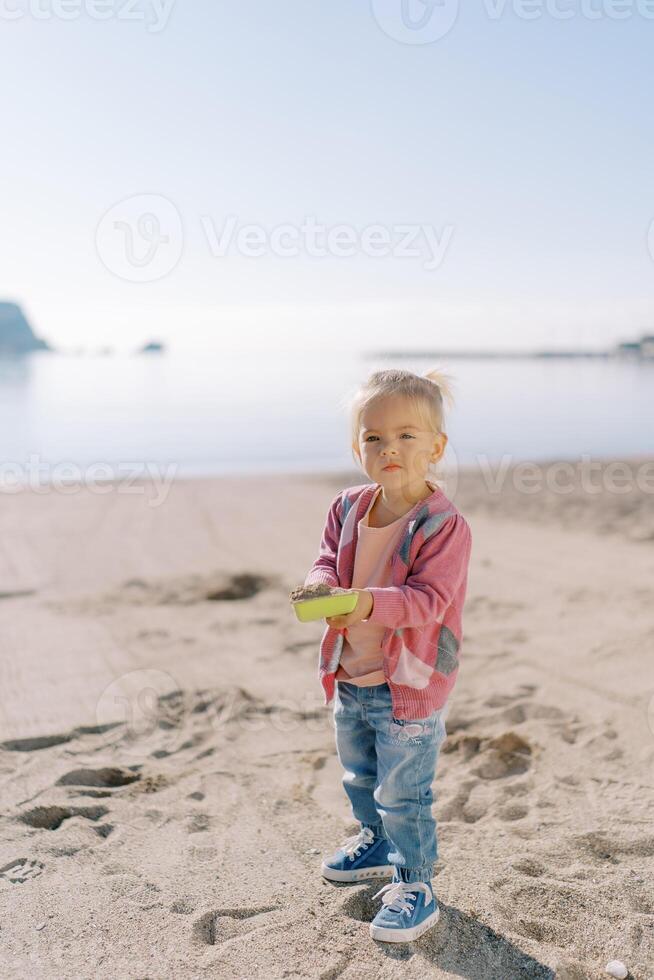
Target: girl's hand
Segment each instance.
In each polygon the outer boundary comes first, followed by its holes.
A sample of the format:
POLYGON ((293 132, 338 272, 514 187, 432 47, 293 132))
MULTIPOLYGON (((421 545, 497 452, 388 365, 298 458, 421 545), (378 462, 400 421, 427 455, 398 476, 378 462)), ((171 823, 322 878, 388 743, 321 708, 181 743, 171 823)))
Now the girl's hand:
POLYGON ((352 612, 348 614, 339 616, 326 617, 325 621, 331 627, 335 629, 345 628, 368 618, 373 610, 374 602, 373 596, 371 592, 367 590, 354 590, 357 594, 357 604, 352 612))

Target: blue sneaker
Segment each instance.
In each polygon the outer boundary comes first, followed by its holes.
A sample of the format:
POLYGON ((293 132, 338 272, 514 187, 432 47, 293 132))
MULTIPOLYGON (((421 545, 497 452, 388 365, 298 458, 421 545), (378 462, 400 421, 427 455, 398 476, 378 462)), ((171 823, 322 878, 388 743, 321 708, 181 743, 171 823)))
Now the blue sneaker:
POLYGON ((376 837, 370 828, 365 827, 356 835, 346 839, 333 856, 322 862, 321 871, 324 877, 333 881, 347 882, 379 877, 387 877, 393 874, 394 866, 388 862, 388 855, 391 845, 387 839, 376 837))
POLYGON ((440 910, 430 883, 424 882, 405 882, 397 879, 395 875, 392 883, 385 885, 373 898, 383 895, 383 905, 370 924, 369 930, 372 938, 387 942, 409 942, 418 938, 438 921, 440 910))

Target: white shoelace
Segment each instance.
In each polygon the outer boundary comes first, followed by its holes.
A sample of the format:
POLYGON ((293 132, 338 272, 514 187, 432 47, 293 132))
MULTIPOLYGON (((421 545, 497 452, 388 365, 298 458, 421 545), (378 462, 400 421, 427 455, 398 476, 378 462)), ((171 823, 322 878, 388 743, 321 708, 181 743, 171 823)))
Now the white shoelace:
POLYGON ((414 906, 409 900, 416 900, 418 891, 424 892, 427 905, 432 899, 433 894, 428 884, 424 882, 411 882, 397 881, 386 885, 372 897, 376 898, 383 894, 382 902, 384 906, 388 906, 390 910, 395 912, 412 911, 414 906))
POLYGON ((365 827, 357 834, 345 840, 341 848, 352 861, 355 857, 358 857, 361 850, 365 850, 374 840, 374 835, 370 828, 365 827))

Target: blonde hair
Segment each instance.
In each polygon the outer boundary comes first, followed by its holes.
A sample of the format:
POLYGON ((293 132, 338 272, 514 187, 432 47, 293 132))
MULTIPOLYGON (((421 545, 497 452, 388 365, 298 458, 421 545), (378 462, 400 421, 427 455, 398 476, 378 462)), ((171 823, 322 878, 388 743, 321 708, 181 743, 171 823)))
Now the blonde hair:
POLYGON ((361 416, 365 408, 377 401, 390 396, 400 396, 412 400, 418 409, 426 410, 428 422, 435 435, 445 434, 445 404, 449 410, 454 405, 453 388, 453 378, 439 369, 433 369, 421 376, 407 370, 392 368, 373 372, 348 401, 347 406, 350 414, 351 446, 355 464, 360 465, 361 460, 355 449, 358 443, 361 416))

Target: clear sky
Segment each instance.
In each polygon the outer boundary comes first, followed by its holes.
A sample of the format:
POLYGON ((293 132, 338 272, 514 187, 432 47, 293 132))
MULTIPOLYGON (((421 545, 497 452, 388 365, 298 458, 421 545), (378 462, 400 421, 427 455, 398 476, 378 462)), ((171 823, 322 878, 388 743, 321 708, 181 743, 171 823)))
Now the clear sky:
MULTIPOLYGON (((421 0, 404 0, 416 23, 401 39, 401 0, 247 0, 0 0, 0 72, 4 92, 0 162, 0 297, 21 302, 38 332, 57 346, 130 348, 154 336, 184 347, 218 343, 271 346, 284 342, 382 347, 601 347, 654 330, 654 263, 648 251, 648 228, 654 216, 653 23, 631 0, 533 0, 524 10, 541 10, 537 19, 525 19, 517 0, 466 0, 447 34, 420 44, 418 18, 431 12, 421 0), (343 254, 319 255, 306 230, 306 219, 329 228, 345 225, 343 254), (245 225, 256 225, 254 244, 238 244, 237 232, 245 225), (228 218, 236 231, 215 255, 228 218), (146 261, 151 242, 159 249, 154 266, 146 261), (401 256, 401 240, 420 254, 401 256), (136 261, 125 264, 128 238, 136 261)), ((453 0, 445 0, 436 17, 457 13, 453 0)))

